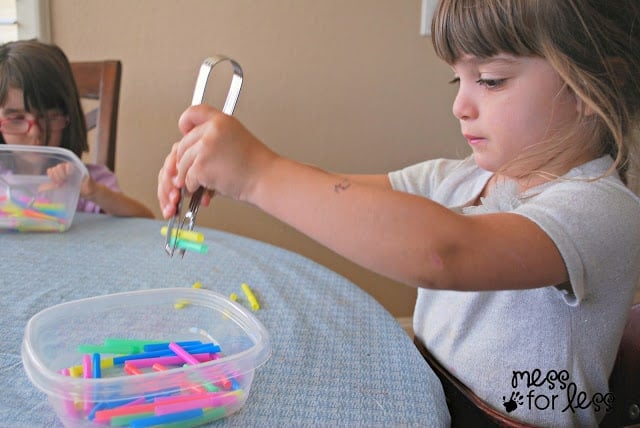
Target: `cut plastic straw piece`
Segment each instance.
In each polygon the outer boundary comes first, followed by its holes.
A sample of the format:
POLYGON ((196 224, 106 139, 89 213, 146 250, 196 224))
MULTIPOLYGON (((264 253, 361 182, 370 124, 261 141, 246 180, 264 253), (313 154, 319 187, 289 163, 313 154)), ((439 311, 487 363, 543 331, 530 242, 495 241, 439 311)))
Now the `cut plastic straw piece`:
POLYGON ((242 282, 241 287, 253 311, 256 311, 260 309, 260 306, 256 297, 253 292, 250 288, 247 283, 243 283, 242 282))
POLYGON ((115 416, 110 419, 110 426, 116 426, 114 427, 123 426, 131 426, 132 421, 139 419, 142 419, 154 416, 154 412, 144 412, 146 413, 141 413, 119 416, 115 416))
POLYGON ((190 303, 190 301, 186 299, 180 299, 174 303, 174 308, 177 309, 182 309, 189 305, 190 303))
MULTIPOLYGON (((77 365, 68 368, 69 376, 74 377, 82 377, 83 373, 83 369, 82 365, 77 365)), ((101 370, 104 370, 113 367, 113 358, 101 358, 100 365, 101 370)))
MULTIPOLYGON (((138 359, 127 360, 127 364, 133 365, 139 368, 151 367, 155 364, 170 365, 182 365, 185 361, 181 357, 177 356, 161 356, 159 357, 154 357, 150 358, 138 359)), ((191 354, 199 363, 206 362, 212 360, 210 353, 195 353, 191 354)))
POLYGON ((212 394, 206 397, 197 398, 164 405, 158 404, 155 409, 155 414, 158 415, 171 414, 199 408, 218 407, 234 403, 237 401, 237 394, 231 393, 221 393, 217 394, 212 394))
POLYGON ((133 420, 130 424, 131 428, 143 428, 166 424, 168 423, 185 421, 203 416, 203 409, 194 409, 182 412, 163 415, 159 415, 140 419, 133 420))
MULTIPOLYGON (((143 351, 148 352, 156 351, 158 350, 169 349, 169 342, 165 342, 161 343, 157 343, 149 344, 144 346, 143 351)), ((200 345, 206 345, 202 341, 196 340, 191 341, 180 341, 176 343, 183 347, 186 347, 200 345)))
POLYGON ((164 343, 163 341, 155 341, 134 339, 130 339, 109 337, 103 341, 104 346, 133 346, 141 348, 139 349, 144 349, 144 346, 151 344, 164 343))
MULTIPOLYGON (((178 232, 178 240, 185 240, 193 242, 200 243, 204 241, 204 236, 202 233, 191 231, 186 230, 182 230, 178 232)), ((166 237, 168 228, 165 226, 161 228, 161 235, 166 237)), ((173 228, 171 237, 174 238, 176 237, 176 230, 177 229, 173 228)))
POLYGON ((133 354, 141 352, 142 348, 138 345, 128 345, 124 344, 112 345, 100 345, 82 344, 78 345, 77 349, 79 353, 89 353, 112 354, 133 354))
MULTIPOLYGON (((150 358, 166 356, 173 356, 178 355, 169 347, 166 349, 162 349, 154 351, 140 353, 128 355, 113 357, 113 362, 117 365, 122 364, 126 361, 130 360, 150 358)), ((220 346, 212 343, 202 344, 183 347, 190 353, 216 353, 221 351, 220 346)))
MULTIPOLYGON (((133 404, 133 403, 114 408, 101 410, 96 412, 95 417, 95 422, 108 422, 112 417, 138 414, 152 412, 154 412, 155 408, 158 404, 160 399, 163 405, 179 402, 189 399, 189 396, 169 396, 167 397, 155 397, 153 402, 145 402, 138 404, 133 404)), ((178 392, 178 390, 173 390, 170 392, 178 392)))
POLYGON ((165 371, 169 368, 165 365, 161 363, 155 363, 153 364, 152 365, 152 370, 157 372, 161 371, 165 371))
MULTIPOLYGON (((218 407, 212 408, 203 409, 203 415, 200 417, 188 420, 188 426, 200 426, 208 422, 211 422, 224 417, 226 414, 226 409, 223 407, 218 407)), ((179 422, 175 423, 171 423, 162 425, 163 428, 183 428, 186 426, 179 422)))
POLYGON ((101 358, 99 353, 93 353, 92 356, 92 370, 93 378, 100 378, 102 377, 101 370, 101 358))
POLYGON ((124 366, 124 370, 127 374, 132 375, 141 375, 143 372, 136 366, 130 362, 125 362, 124 366))
POLYGON ((83 379, 84 378, 91 378, 92 372, 92 358, 90 354, 84 354, 82 358, 83 379))
POLYGON ((208 247, 204 244, 178 238, 176 242, 176 238, 170 238, 170 245, 174 247, 174 242, 176 247, 176 248, 201 253, 203 254, 208 252, 208 247))
POLYGON ((171 342, 169 345, 169 349, 171 349, 178 356, 183 359, 184 362, 191 365, 196 365, 200 363, 200 361, 175 342, 171 342))

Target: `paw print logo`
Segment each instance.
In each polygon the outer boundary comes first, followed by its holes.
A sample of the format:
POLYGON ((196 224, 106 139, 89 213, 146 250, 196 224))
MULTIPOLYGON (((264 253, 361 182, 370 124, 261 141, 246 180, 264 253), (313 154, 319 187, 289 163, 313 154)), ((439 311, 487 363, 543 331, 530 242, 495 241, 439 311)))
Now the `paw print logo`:
POLYGON ((513 391, 510 398, 508 401, 504 395, 503 397, 503 404, 507 412, 510 413, 515 410, 516 410, 519 405, 523 405, 524 401, 523 400, 524 397, 517 391, 513 391))

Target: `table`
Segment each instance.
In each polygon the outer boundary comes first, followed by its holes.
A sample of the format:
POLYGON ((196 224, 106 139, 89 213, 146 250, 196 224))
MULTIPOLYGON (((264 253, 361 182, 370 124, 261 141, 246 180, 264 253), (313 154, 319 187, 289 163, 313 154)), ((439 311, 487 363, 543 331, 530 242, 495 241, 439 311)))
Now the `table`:
POLYGON ((254 313, 270 333, 273 355, 256 373, 247 404, 237 413, 210 426, 427 426, 431 427, 448 426, 449 417, 441 385, 402 328, 384 308, 360 288, 334 272, 302 256, 262 242, 216 230, 198 227, 210 249, 207 254, 187 252, 184 258, 167 256, 164 251, 164 237, 159 234, 164 221, 77 213, 70 229, 63 233, 0 233, 0 258, 2 265, 0 280, 1 309, 0 320, 0 427, 61 427, 44 394, 29 382, 21 363, 20 348, 26 323, 35 313, 58 303, 96 295, 150 288, 190 287, 198 280, 204 287, 227 296, 234 292, 241 296, 240 286, 244 281, 252 287, 262 308, 254 313))

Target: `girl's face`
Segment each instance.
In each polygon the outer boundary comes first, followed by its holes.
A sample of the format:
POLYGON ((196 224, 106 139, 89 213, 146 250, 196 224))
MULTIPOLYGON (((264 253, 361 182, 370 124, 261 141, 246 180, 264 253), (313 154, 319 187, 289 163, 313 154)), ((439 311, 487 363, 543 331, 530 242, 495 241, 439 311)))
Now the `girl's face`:
POLYGON ((35 116, 25 110, 23 98, 23 91, 20 89, 10 88, 8 92, 6 103, 0 107, 0 127, 4 140, 7 144, 30 145, 40 146, 45 145, 59 147, 61 143, 64 129, 68 124, 68 118, 57 110, 53 110, 47 111, 50 126, 49 139, 50 140, 46 141, 44 118, 35 116))
MULTIPOLYGON (((459 119, 462 133, 473 150, 476 163, 485 170, 496 171, 516 158, 528 148, 538 144, 541 148, 558 138, 565 137, 577 119, 578 111, 577 99, 545 59, 533 57, 517 57, 509 55, 500 55, 487 59, 466 55, 454 64, 455 81, 460 86, 453 105, 453 113, 459 119)), ((517 164, 510 165, 517 168, 517 164)))

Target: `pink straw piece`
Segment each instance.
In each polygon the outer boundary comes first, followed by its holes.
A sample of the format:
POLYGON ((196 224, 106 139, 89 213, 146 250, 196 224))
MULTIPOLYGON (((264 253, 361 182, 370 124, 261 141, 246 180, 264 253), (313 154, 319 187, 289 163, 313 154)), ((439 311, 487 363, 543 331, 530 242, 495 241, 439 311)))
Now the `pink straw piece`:
POLYGON ((175 342, 171 342, 168 347, 185 362, 191 365, 196 365, 201 362, 175 342))
POLYGON ((170 404, 160 404, 155 407, 155 415, 162 415, 180 412, 189 410, 206 408, 211 407, 218 407, 237 402, 237 394, 233 393, 218 393, 215 395, 211 395, 205 398, 193 399, 177 402, 170 404))
MULTIPOLYGON (((89 354, 83 354, 82 359, 83 374, 83 378, 88 379, 92 378, 92 356, 89 354)), ((85 391, 83 399, 84 399, 83 406, 83 410, 87 413, 91 411, 92 406, 90 400, 89 391, 85 391)))
POLYGON ((150 403, 142 403, 138 404, 126 406, 122 406, 111 409, 99 410, 95 414, 94 422, 108 422, 113 416, 135 415, 133 414, 152 412, 154 411, 154 404, 150 403))
MULTIPOLYGON (((144 359, 127 360, 127 363, 139 368, 151 367, 155 364, 159 364, 164 366, 171 365, 182 365, 185 361, 182 357, 178 356, 161 356, 163 357, 143 358, 144 359)), ((199 363, 206 362, 211 360, 211 354, 207 353, 203 353, 201 354, 189 354, 199 363)))
MULTIPOLYGON (((74 403, 73 399, 69 398, 70 399, 63 399, 64 412, 67 417, 76 418, 78 417, 78 413, 74 403)), ((69 368, 65 368, 60 370, 60 374, 66 376, 70 376, 70 372, 69 368)))
POLYGON ((92 376, 92 358, 90 354, 84 354, 82 358, 83 376, 83 378, 91 378, 92 376))
POLYGON ((95 413, 94 422, 108 422, 112 417, 119 416, 132 415, 142 413, 154 412, 160 401, 164 404, 171 404, 192 399, 197 396, 203 396, 200 394, 194 394, 192 395, 162 397, 156 397, 153 403, 147 403, 145 402, 138 404, 129 403, 128 405, 120 406, 115 408, 100 410, 95 413))

